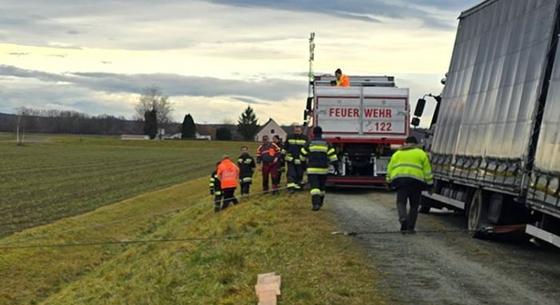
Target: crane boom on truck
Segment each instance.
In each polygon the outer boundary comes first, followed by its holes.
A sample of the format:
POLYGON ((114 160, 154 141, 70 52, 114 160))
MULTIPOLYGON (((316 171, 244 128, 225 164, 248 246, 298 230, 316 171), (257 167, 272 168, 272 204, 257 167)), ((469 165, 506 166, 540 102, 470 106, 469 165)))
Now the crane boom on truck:
POLYGON ((431 142, 431 152, 435 184, 435 190, 432 194, 424 193, 423 209, 446 206, 465 212, 468 217, 468 228, 478 236, 520 227, 531 235, 560 247, 560 51, 558 47, 560 31, 560 0, 527 1, 523 0, 487 0, 461 14, 453 53, 446 81, 436 113, 437 122, 433 122, 434 137, 431 142))
POLYGON ((409 134, 410 122, 409 89, 396 87, 394 77, 390 76, 350 76, 350 87, 334 87, 330 84, 336 78, 331 75, 315 75, 311 83, 313 96, 309 98, 305 116, 311 120, 311 126, 321 126, 323 130, 323 138, 333 145, 337 150, 339 158, 339 168, 331 170, 331 174, 327 179, 327 185, 334 186, 370 187, 384 185, 387 167, 392 151, 396 145, 402 145, 409 134))

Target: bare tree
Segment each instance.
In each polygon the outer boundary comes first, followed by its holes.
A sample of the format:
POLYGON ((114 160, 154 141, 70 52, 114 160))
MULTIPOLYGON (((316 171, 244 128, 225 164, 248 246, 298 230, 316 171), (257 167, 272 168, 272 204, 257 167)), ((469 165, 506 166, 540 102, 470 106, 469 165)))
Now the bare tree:
POLYGON ((143 90, 139 100, 135 108, 136 112, 136 117, 142 119, 144 118, 144 114, 148 111, 156 110, 157 114, 157 120, 158 126, 164 126, 171 122, 171 115, 173 108, 168 96, 164 96, 161 91, 158 87, 152 86, 153 87, 148 87, 143 90))

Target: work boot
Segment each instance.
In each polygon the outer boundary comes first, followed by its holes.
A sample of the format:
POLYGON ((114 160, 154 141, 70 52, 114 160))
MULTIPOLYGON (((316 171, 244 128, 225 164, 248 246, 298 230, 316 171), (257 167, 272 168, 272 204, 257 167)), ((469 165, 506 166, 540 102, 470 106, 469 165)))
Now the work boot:
POLYGON ((400 229, 401 233, 405 234, 408 230, 408 223, 405 219, 405 221, 401 222, 401 227, 400 229))
POLYGON ((217 213, 220 211, 220 207, 219 206, 215 206, 214 208, 214 212, 217 213))
POLYGON ((317 204, 314 204, 312 208, 312 211, 318 211, 320 208, 321 207, 317 204))

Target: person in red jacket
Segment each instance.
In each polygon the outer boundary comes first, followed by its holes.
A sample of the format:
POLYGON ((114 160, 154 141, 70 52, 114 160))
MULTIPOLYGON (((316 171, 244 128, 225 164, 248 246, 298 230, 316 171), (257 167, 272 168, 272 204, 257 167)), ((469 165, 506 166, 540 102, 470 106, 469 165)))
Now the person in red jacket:
POLYGON ((222 210, 228 207, 230 203, 237 204, 239 203, 235 195, 235 191, 238 185, 239 177, 239 169, 235 163, 230 160, 229 156, 224 156, 223 159, 219 165, 217 171, 217 177, 219 178, 221 185, 223 199, 222 210))
POLYGON ((258 147, 256 155, 257 157, 257 164, 262 164, 262 173, 263 177, 262 181, 263 185, 263 191, 268 193, 269 189, 269 177, 272 181, 272 194, 278 194, 278 189, 279 165, 281 154, 281 149, 274 143, 270 142, 269 137, 265 135, 263 138, 263 143, 258 147))

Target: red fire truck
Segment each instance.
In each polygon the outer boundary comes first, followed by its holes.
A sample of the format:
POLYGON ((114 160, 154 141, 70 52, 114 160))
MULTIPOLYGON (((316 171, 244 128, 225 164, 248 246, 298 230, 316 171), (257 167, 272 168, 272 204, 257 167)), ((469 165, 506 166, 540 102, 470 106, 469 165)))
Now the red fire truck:
POLYGON ((403 144, 410 131, 410 121, 409 90, 405 88, 397 88, 393 76, 350 76, 350 87, 335 87, 330 84, 335 78, 331 75, 315 75, 310 83, 312 95, 308 100, 305 115, 307 125, 311 131, 313 126, 322 126, 324 138, 336 148, 340 162, 338 170, 332 167, 326 185, 333 186, 372 187, 384 185, 387 166, 391 155, 395 148, 403 144))

